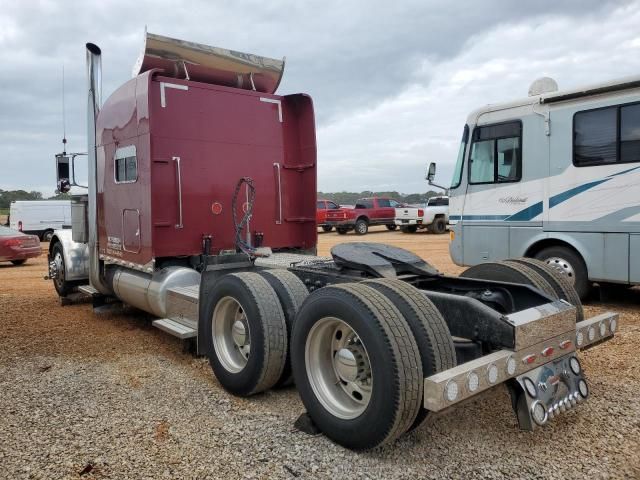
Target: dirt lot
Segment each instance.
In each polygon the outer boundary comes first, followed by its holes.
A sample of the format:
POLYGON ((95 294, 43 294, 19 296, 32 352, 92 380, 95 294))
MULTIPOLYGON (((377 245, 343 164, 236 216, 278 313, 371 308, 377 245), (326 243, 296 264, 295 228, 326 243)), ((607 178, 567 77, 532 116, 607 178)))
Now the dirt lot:
MULTIPOLYGON (((351 453, 320 436, 312 438, 291 428, 303 408, 294 388, 270 392, 250 399, 237 399, 222 391, 205 360, 183 353, 181 342, 151 327, 149 318, 131 310, 118 314, 93 315, 89 304, 61 307, 51 284, 42 279, 47 265, 44 255, 22 267, 0 264, 0 478, 12 478, 367 478, 577 478, 640 478, 640 370, 637 366, 637 351, 640 344, 640 291, 624 290, 613 304, 592 303, 586 310, 590 315, 609 309, 621 312, 620 331, 615 340, 580 355, 591 384, 591 400, 533 433, 519 432, 505 388, 497 388, 385 448, 362 454, 351 453)), ((409 248, 449 274, 461 271, 448 259, 447 236, 376 231, 366 237, 342 236, 332 233, 320 235, 320 254, 327 254, 331 246, 342 241, 377 241, 409 248)))

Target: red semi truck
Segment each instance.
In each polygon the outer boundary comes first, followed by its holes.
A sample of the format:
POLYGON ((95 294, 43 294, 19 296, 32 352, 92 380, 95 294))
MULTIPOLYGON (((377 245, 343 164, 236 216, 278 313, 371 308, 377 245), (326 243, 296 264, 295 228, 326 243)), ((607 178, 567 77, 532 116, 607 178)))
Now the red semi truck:
MULTIPOLYGON (((376 243, 346 243, 332 248, 331 257, 316 257, 316 152, 313 104, 306 94, 275 95, 285 63, 276 60, 149 34, 132 79, 126 82, 102 105, 100 98, 101 50, 87 43, 88 91, 88 193, 73 198, 71 230, 56 230, 49 247, 49 276, 63 301, 77 295, 91 295, 96 308, 119 301, 153 314, 153 325, 194 345, 198 354, 207 356, 218 382, 233 395, 247 396, 294 382, 307 412, 297 426, 313 426, 347 448, 364 449, 380 446, 425 423, 431 417, 501 383, 508 387, 520 428, 532 431, 588 398, 589 388, 576 351, 613 338, 619 316, 610 312, 586 320, 575 290, 559 273, 544 264, 527 259, 481 264, 456 277, 444 275, 408 251, 376 243)), ((63 192, 75 184, 72 155, 57 155, 58 186, 63 192)))

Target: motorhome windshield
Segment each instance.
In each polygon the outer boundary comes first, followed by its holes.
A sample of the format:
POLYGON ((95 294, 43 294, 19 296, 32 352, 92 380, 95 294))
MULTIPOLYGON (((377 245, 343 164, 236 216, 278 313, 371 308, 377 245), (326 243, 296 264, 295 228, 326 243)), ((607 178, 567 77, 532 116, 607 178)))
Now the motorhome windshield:
POLYGON ((469 133, 469 128, 466 124, 463 131, 462 139, 460 145, 456 162, 452 179, 451 188, 455 188, 460 185, 464 160, 469 133))

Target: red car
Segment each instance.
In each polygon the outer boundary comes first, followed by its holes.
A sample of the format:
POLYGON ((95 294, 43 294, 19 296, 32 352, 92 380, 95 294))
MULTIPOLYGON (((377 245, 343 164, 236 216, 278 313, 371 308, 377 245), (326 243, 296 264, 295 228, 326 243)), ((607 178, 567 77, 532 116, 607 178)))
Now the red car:
POLYGON ((385 225, 388 230, 394 230, 398 227, 395 224, 395 209, 405 205, 393 199, 377 197, 365 198, 357 200, 354 208, 343 208, 328 211, 325 222, 328 227, 336 227, 338 234, 345 234, 352 229, 359 235, 367 234, 369 226, 380 225, 385 225))
POLYGON ((15 265, 21 265, 25 263, 28 258, 36 257, 41 254, 40 239, 35 235, 28 235, 4 226, 0 226, 0 262, 10 261, 15 265))
POLYGON ((322 228, 326 232, 330 232, 334 227, 326 224, 327 211, 332 210, 336 210, 340 209, 340 206, 333 202, 329 200, 322 199, 317 201, 317 207, 316 216, 317 226, 322 228))

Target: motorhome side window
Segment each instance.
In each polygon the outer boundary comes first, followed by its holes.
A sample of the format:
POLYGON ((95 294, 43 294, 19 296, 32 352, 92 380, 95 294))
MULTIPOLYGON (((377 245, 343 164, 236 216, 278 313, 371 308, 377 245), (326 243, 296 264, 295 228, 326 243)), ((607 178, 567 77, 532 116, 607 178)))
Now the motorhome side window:
POLYGON ((615 106, 593 110, 577 112, 574 117, 574 154, 573 161, 574 165, 579 167, 621 163, 640 162, 640 104, 629 105, 615 106))
POLYGON ((129 146, 116 149, 114 164, 114 178, 116 183, 132 183, 137 181, 137 164, 136 149, 134 145, 129 146))
POLYGON ((471 149, 469 175, 470 184, 516 182, 521 179, 521 172, 522 154, 521 150, 522 140, 522 126, 520 122, 509 122, 500 124, 478 127, 474 129, 471 149))

